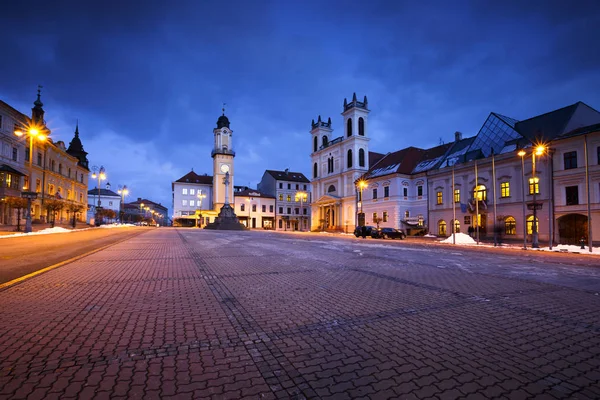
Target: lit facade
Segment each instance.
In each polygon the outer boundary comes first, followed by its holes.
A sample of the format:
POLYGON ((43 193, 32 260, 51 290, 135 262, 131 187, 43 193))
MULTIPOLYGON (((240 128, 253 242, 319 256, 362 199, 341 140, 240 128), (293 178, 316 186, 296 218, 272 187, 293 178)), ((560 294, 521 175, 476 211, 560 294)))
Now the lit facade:
POLYGON ((213 205, 213 176, 206 175, 199 175, 192 171, 190 172, 172 183, 172 192, 173 202, 172 207, 173 213, 172 217, 175 225, 180 226, 203 226, 210 222, 210 215, 214 218, 213 205))
POLYGON ((239 221, 247 227, 254 229, 258 228, 263 229, 275 229, 275 220, 276 210, 275 212, 276 201, 275 197, 261 192, 257 190, 249 189, 234 192, 235 200, 234 209, 239 221))

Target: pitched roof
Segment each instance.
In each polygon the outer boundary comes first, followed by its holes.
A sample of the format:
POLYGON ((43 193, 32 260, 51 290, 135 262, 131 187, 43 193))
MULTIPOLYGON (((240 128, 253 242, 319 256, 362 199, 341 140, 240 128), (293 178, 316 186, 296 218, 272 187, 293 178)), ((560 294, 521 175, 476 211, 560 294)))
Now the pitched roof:
POLYGON ((532 142, 542 141, 547 142, 552 140, 566 133, 567 129, 572 130, 576 124, 579 127, 600 122, 600 114, 595 110, 584 103, 580 101, 574 104, 543 114, 516 123, 515 128, 519 133, 532 142))
POLYGON ((383 176, 396 173, 406 174, 410 174, 413 169, 421 158, 424 150, 414 147, 409 147, 385 155, 375 164, 374 164, 364 176, 368 179, 383 176))
POLYGON ((413 174, 418 173, 424 172, 432 169, 436 167, 441 164, 445 156, 449 149, 453 146, 454 142, 444 144, 425 150, 424 151, 422 156, 415 168, 411 171, 413 174))
POLYGON ((159 203, 156 203, 150 200, 146 199, 138 198, 138 200, 129 202, 130 203, 126 203, 130 205, 135 205, 139 206, 141 203, 149 205, 151 205, 155 208, 162 208, 166 210, 168 208, 159 203))
POLYGON ((283 171, 271 170, 266 170, 266 173, 268 173, 277 180, 296 182, 311 183, 302 173, 298 172, 291 172, 288 170, 283 171))
POLYGON ((446 154, 443 160, 438 168, 442 168, 454 165, 457 163, 461 163, 465 161, 465 156, 476 137, 474 135, 473 137, 462 139, 458 141, 453 142, 453 146, 446 154))
MULTIPOLYGON (((102 196, 106 196, 121 197, 120 194, 116 193, 115 192, 108 189, 104 189, 100 188, 99 191, 99 195, 102 196)), ((88 190, 88 195, 98 195, 98 188, 93 188, 95 189, 88 190)))
POLYGON ((174 182, 189 183, 208 184, 212 184, 213 182, 213 176, 206 175, 200 175, 196 174, 193 170, 188 173, 174 182))
POLYGON ((234 197, 252 197, 271 198, 275 198, 274 196, 261 192, 255 189, 251 189, 249 188, 241 191, 235 192, 234 193, 234 197))
POLYGON ((386 156, 386 154, 369 151, 369 168, 371 168, 376 164, 384 157, 386 156))

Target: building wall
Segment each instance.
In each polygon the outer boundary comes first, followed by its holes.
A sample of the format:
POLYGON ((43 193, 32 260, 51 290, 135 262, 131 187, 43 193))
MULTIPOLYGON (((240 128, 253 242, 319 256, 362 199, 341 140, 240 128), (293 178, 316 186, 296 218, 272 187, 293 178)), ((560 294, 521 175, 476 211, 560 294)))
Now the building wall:
POLYGON ((208 184, 187 183, 179 182, 173 182, 173 218, 196 218, 195 215, 196 210, 213 210, 213 190, 212 185, 208 184), (199 189, 206 197, 202 199, 200 206, 198 204, 199 200, 197 196, 199 189), (182 193, 185 188, 188 194, 182 193), (193 205, 189 202, 193 201, 193 205), (186 203, 184 206, 184 199, 186 203))
POLYGON ((241 223, 247 227, 249 226, 253 229, 274 229, 275 225, 275 199, 271 197, 263 197, 258 193, 251 193, 253 196, 242 196, 236 195, 235 200, 234 209, 237 216, 241 223), (252 210, 254 205, 257 210, 252 210), (263 212, 263 205, 265 209, 263 212))

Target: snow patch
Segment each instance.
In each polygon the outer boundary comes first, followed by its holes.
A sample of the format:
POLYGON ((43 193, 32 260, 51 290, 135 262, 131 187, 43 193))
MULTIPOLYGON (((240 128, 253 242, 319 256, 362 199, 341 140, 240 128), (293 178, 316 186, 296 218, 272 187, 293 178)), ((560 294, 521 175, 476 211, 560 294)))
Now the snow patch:
MULTIPOLYGON (((468 235, 463 233, 455 233, 456 240, 456 244, 469 245, 475 245, 476 241, 468 235)), ((453 243, 453 239, 452 234, 451 236, 440 242, 444 243, 448 243, 452 244, 453 243)))

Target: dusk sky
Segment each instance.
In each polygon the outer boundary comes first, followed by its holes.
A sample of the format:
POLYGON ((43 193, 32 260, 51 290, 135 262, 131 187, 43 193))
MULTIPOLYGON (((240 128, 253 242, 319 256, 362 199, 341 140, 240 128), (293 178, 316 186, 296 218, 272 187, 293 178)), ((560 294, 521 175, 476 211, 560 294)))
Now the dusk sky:
POLYGON ((427 148, 453 140, 455 130, 469 137, 476 134, 491 110, 521 120, 580 101, 600 110, 600 1, 448 1, 432 2, 400 1, 147 1, 25 1, 5 3, 0 20, 2 51, 0 98, 29 116, 39 83, 42 87, 42 99, 53 140, 70 142, 78 118, 80 135, 91 165, 104 165, 113 190, 122 183, 130 187, 129 201, 141 196, 171 207, 171 183, 191 170, 212 175, 213 129, 224 102, 234 132, 235 184, 255 187, 266 169, 292 169, 310 175, 310 121, 320 115, 333 120, 334 136, 342 135, 342 106, 344 98, 368 95, 370 150, 384 153, 410 146, 427 148))

